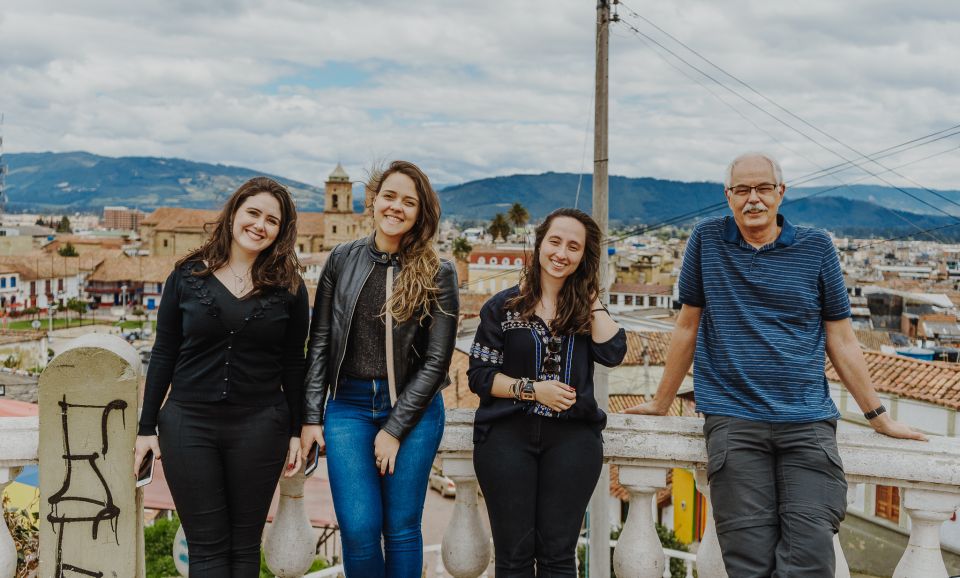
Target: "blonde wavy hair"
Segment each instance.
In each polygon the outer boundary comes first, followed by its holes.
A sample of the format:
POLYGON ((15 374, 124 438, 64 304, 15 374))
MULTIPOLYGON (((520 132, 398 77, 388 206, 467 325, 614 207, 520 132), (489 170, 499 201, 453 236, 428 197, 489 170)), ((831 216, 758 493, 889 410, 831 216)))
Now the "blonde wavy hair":
POLYGON ((399 257, 402 267, 394 283, 394 289, 390 299, 384 306, 384 314, 388 307, 392 316, 401 323, 415 317, 421 325, 430 315, 431 306, 437 302, 439 288, 435 280, 441 265, 435 242, 439 228, 441 211, 439 198, 425 173, 416 165, 407 161, 395 160, 385 168, 376 167, 372 170, 366 187, 378 195, 386 178, 395 173, 404 174, 413 180, 419 200, 418 214, 413 227, 404 236, 400 244, 399 257))

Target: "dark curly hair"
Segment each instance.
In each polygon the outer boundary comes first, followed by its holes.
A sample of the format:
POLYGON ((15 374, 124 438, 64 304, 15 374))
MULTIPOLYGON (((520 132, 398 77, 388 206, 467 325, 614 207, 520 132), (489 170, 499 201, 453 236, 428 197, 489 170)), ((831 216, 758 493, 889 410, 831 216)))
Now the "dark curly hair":
POLYGON ((252 295, 260 294, 267 287, 284 288, 294 294, 299 290, 301 265, 294 250, 297 234, 297 211, 291 195, 285 186, 270 178, 261 176, 252 178, 238 188, 225 203, 217 219, 204 225, 204 232, 212 231, 209 239, 200 247, 177 262, 177 268, 187 262, 198 261, 206 266, 193 274, 206 277, 226 265, 229 259, 232 242, 232 222, 235 214, 246 199, 261 193, 268 193, 278 200, 281 210, 280 229, 275 240, 257 256, 251 271, 253 286, 252 295))
POLYGON ((578 334, 589 333, 591 329, 591 306, 599 294, 600 280, 600 255, 602 234, 598 225, 588 213, 572 208, 559 208, 550 213, 535 231, 535 245, 532 258, 526 263, 522 276, 519 294, 506 302, 506 307, 518 313, 522 319, 529 320, 533 317, 536 307, 542 296, 541 280, 542 274, 539 259, 541 246, 553 220, 559 217, 573 218, 581 223, 586 231, 583 257, 575 271, 565 279, 558 298, 556 316, 551 325, 551 330, 560 334, 578 334))

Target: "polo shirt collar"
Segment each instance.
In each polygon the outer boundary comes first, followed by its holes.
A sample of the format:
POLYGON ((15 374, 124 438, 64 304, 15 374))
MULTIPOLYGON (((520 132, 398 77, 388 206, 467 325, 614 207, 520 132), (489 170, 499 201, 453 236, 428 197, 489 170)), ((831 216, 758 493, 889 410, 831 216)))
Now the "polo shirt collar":
MULTIPOLYGON (((774 246, 786 247, 791 245, 795 242, 796 232, 795 227, 781 214, 777 214, 777 223, 781 230, 780 234, 774 242, 774 246)), ((726 216, 725 221, 724 228, 722 236, 723 240, 730 243, 740 244, 743 239, 735 220, 732 216, 726 216)))

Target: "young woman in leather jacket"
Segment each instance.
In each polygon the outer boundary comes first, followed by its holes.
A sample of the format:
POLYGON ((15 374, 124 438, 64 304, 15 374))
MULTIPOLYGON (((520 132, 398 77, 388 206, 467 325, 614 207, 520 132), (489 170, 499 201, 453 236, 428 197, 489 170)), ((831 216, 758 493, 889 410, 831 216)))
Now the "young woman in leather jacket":
POLYGON ((345 571, 348 578, 417 578, 422 574, 422 549, 421 518, 430 470, 443 433, 444 411, 440 390, 450 382, 447 375, 455 343, 459 308, 455 266, 439 258, 434 244, 440 221, 440 201, 425 174, 413 163, 395 160, 386 170, 374 175, 367 187, 377 193, 373 203, 375 231, 370 237, 335 247, 322 272, 315 301, 308 352, 301 443, 305 453, 315 441, 325 447, 333 501, 340 527, 345 571))

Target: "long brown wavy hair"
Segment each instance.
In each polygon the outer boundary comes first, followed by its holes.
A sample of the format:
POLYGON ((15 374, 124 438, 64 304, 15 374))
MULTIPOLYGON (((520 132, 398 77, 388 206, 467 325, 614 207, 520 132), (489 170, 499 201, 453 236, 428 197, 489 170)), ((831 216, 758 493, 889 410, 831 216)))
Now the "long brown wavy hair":
POLYGON ((233 239, 232 224, 234 216, 247 198, 262 193, 269 193, 279 202, 281 210, 280 229, 275 240, 257 256, 251 271, 253 286, 252 295, 260 294, 267 287, 284 288, 294 294, 299 290, 301 265, 294 250, 297 234, 297 212, 292 198, 286 187, 272 179, 260 176, 252 178, 237 189, 226 202, 216 220, 204 224, 204 232, 211 235, 204 244, 177 262, 177 268, 189 261, 198 261, 205 264, 205 268, 194 273, 199 276, 208 276, 228 263, 233 239))
POLYGON ((432 304, 436 303, 439 290, 435 278, 440 268, 440 260, 435 243, 439 227, 441 214, 440 201, 427 176, 418 166, 408 161, 396 160, 389 164, 386 169, 374 167, 366 187, 378 195, 386 178, 395 173, 404 174, 413 180, 419 201, 418 213, 414 225, 402 238, 399 249, 399 257, 402 267, 394 283, 394 289, 390 299, 385 305, 397 321, 402 323, 416 316, 421 325, 429 316, 432 304))
POLYGON ((518 313, 521 318, 529 321, 534 316, 536 307, 542 298, 540 255, 541 246, 553 220, 559 217, 567 217, 575 219, 583 225, 586 231, 583 257, 575 271, 565 279, 559 294, 556 310, 556 316, 551 323, 551 330, 559 335, 590 333, 591 306, 599 294, 599 269, 602 234, 596 222, 585 212, 572 208, 559 208, 550 213, 535 231, 535 245, 533 255, 522 272, 519 294, 506 302, 506 308, 518 313))

